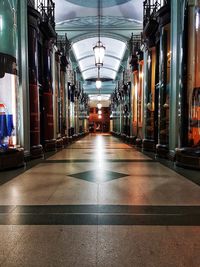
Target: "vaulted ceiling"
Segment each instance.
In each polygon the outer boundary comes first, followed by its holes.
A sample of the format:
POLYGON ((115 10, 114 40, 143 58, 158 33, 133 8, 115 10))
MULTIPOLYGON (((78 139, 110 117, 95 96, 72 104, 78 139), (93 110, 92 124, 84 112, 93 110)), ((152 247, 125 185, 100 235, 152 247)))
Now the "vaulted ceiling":
MULTIPOLYGON (((118 73, 122 70, 122 67, 128 56, 127 46, 127 42, 130 38, 132 33, 136 35, 140 34, 142 30, 143 6, 143 0, 100 0, 101 10, 100 38, 106 48, 103 66, 100 71, 100 76, 103 80, 102 88, 101 92, 104 94, 110 94, 114 89, 116 85, 116 81, 118 77, 118 73)), ((84 82, 84 88, 87 93, 92 94, 98 93, 95 86, 95 80, 97 77, 97 69, 95 65, 93 48, 97 42, 98 38, 98 0, 55 0, 56 18, 56 30, 59 35, 63 35, 66 34, 72 45, 72 54, 73 64, 78 67, 82 75, 84 82)))

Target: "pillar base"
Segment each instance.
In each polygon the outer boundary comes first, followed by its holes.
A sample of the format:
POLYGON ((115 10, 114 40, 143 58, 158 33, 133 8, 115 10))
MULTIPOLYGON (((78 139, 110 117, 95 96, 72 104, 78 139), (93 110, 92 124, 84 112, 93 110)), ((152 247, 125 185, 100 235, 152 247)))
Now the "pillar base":
POLYGON ((63 146, 66 147, 67 147, 67 146, 69 143, 68 137, 66 136, 64 136, 62 137, 63 141, 63 146))
POLYGON ((32 146, 30 149, 30 158, 33 159, 40 158, 44 156, 44 153, 42 145, 34 145, 36 146, 32 146))
POLYGON ((62 149, 63 147, 63 138, 57 138, 56 141, 56 148, 58 149, 62 149))
POLYGON ((159 144, 157 144, 156 147, 156 156, 162 158, 168 159, 169 157, 169 150, 167 145, 159 144))
POLYGON ((46 152, 52 151, 56 151, 56 139, 51 139, 49 140, 45 140, 44 149, 46 152))
POLYGON ((17 168, 24 166, 24 149, 22 148, 8 148, 7 150, 3 151, 0 152, 0 171, 8 169, 17 168))
POLYGON ((155 152, 155 140, 151 139, 143 139, 142 142, 142 147, 144 151, 155 152))
POLYGON ((200 170, 200 147, 193 148, 185 147, 183 148, 177 148, 176 151, 176 165, 179 166, 183 167, 196 169, 200 170))
POLYGON ((137 148, 142 148, 142 139, 138 138, 136 138, 135 144, 137 148))
POLYGON ((135 145, 136 143, 136 136, 130 136, 130 143, 131 145, 135 145))

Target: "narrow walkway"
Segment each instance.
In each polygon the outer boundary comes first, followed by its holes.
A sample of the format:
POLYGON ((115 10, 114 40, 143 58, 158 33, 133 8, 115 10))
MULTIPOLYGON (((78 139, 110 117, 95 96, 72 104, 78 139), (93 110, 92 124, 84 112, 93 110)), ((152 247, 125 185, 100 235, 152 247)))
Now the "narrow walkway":
POLYGON ((200 267, 200 187, 179 174, 155 161, 109 135, 90 135, 54 155, 41 163, 0 186, 0 266, 31 267, 44 266, 91 267, 95 266, 102 267, 171 267, 181 266, 200 267))

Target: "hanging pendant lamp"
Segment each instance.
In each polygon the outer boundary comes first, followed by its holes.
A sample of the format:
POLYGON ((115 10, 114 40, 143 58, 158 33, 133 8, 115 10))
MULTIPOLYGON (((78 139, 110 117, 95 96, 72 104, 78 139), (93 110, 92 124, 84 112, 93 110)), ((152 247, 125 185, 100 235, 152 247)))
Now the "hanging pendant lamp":
POLYGON ((101 17, 101 13, 100 15, 101 9, 100 4, 100 0, 98 0, 98 40, 96 44, 93 48, 94 53, 95 57, 95 64, 98 68, 99 67, 103 66, 103 61, 105 53, 105 49, 106 49, 102 42, 101 43, 100 36, 100 28, 101 22, 100 24, 101 17))

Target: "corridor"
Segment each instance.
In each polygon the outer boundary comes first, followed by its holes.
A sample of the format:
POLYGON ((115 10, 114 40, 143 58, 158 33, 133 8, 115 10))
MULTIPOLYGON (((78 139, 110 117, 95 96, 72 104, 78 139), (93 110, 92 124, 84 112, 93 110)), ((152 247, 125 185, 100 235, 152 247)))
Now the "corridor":
POLYGON ((130 267, 178 267, 200 267, 200 217, 199 213, 200 197, 200 187, 196 184, 172 170, 117 139, 109 134, 91 134, 49 157, 43 160, 37 165, 9 180, 0 186, 0 266, 29 267, 63 266, 76 267, 130 267))

